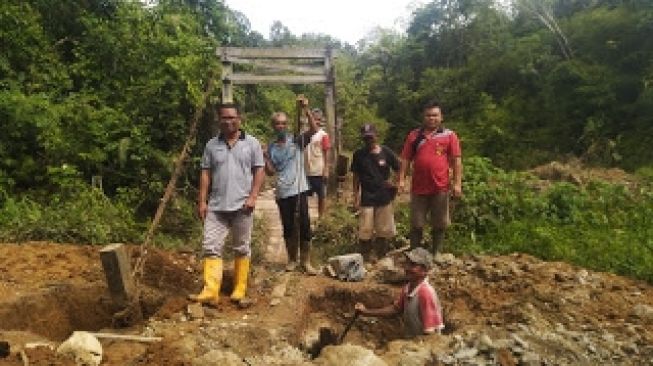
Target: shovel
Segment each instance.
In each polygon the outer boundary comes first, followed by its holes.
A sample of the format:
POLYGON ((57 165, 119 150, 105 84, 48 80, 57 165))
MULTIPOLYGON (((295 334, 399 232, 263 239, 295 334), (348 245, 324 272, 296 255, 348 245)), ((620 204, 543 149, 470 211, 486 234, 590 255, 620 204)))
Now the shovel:
POLYGON ((340 345, 344 338, 351 328, 359 315, 359 311, 356 311, 351 319, 345 327, 342 333, 337 337, 335 333, 332 328, 328 328, 324 327, 319 329, 319 338, 317 342, 310 347, 309 352, 312 359, 314 359, 319 356, 323 348, 330 345, 340 345))
POLYGON ((337 345, 343 344, 342 343, 345 337, 359 316, 361 312, 355 311, 353 316, 346 326, 343 331, 337 339, 336 342, 337 345))

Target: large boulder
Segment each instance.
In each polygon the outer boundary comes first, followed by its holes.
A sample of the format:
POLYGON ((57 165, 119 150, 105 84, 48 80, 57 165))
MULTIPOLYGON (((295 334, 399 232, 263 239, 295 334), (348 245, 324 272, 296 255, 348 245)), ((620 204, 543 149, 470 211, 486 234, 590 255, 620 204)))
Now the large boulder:
POLYGON ((246 364, 241 357, 234 353, 230 351, 212 350, 201 356, 193 360, 192 365, 195 366, 246 366, 246 364))
POLYGON ((373 351, 363 347, 355 345, 345 344, 346 345, 330 346, 325 347, 318 358, 314 360, 314 364, 324 366, 342 366, 345 359, 347 366, 387 366, 386 362, 375 355, 373 351))

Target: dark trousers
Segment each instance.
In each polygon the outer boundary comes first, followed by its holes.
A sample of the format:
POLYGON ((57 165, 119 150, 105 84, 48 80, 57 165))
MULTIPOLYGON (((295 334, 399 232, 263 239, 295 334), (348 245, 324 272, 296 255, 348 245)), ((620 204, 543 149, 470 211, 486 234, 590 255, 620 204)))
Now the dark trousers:
MULTIPOLYGON (((276 202, 278 206, 282 223, 284 239, 288 240, 292 238, 295 230, 296 220, 295 214, 297 209, 297 195, 277 200, 276 202)), ((307 194, 303 193, 299 195, 299 226, 300 242, 306 242, 310 241, 311 237, 310 217, 309 216, 307 194)))

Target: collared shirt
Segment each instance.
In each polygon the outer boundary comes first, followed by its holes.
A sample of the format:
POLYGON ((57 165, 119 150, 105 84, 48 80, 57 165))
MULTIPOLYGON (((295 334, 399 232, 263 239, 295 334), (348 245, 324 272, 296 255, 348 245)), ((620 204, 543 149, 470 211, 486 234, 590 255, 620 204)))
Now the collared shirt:
POLYGON ((408 161, 413 161, 413 171, 411 189, 412 193, 420 195, 428 195, 449 191, 449 159, 452 157, 461 157, 461 150, 459 140, 456 134, 451 130, 442 128, 431 133, 426 134, 413 153, 413 145, 419 134, 423 132, 419 129, 414 130, 409 133, 406 139, 402 150, 401 157, 408 161))
POLYGON ((230 212, 240 210, 251 192, 254 172, 256 168, 261 168, 265 165, 260 142, 252 136, 240 131, 239 137, 231 148, 221 134, 213 138, 206 144, 201 161, 201 169, 211 170, 211 188, 208 207, 212 211, 230 212))
POLYGON ((281 199, 293 196, 309 190, 305 170, 304 154, 302 152, 303 147, 310 141, 310 136, 302 138, 301 137, 305 135, 300 135, 300 139, 287 133, 284 143, 276 141, 269 144, 268 151, 271 163, 276 171, 276 185, 275 194, 277 199, 281 199), (304 140, 304 145, 301 140, 304 140))
POLYGON ((411 337, 435 332, 443 329, 444 325, 440 303, 437 294, 426 278, 410 292, 410 283, 403 287, 399 297, 395 304, 401 313, 403 318, 405 335, 411 337))

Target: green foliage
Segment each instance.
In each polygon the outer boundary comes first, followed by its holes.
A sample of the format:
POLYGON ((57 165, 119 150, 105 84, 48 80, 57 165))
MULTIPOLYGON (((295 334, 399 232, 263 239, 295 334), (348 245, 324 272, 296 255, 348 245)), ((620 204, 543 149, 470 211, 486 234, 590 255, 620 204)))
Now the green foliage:
POLYGON ((580 187, 565 183, 554 183, 545 188, 541 188, 542 183, 525 174, 507 172, 492 166, 488 159, 470 158, 465 160, 466 173, 464 187, 465 195, 463 200, 454 205, 454 222, 448 242, 448 248, 456 252, 476 253, 480 252, 504 254, 515 252, 526 252, 547 260, 563 260, 594 269, 613 272, 653 281, 653 250, 651 218, 653 213, 653 185, 644 185, 637 191, 632 191, 621 185, 596 182, 580 187))
MULTIPOLYGON (((0 240, 7 241, 45 240, 59 242, 101 244, 116 242, 134 243, 140 241, 144 227, 133 220, 133 211, 122 203, 112 201, 98 190, 88 187, 65 178, 60 178, 66 181, 66 186, 61 193, 49 196, 41 201, 37 201, 27 197, 16 199, 11 197, 4 201, 0 210, 0 240)), ((53 174, 60 176, 69 174, 61 171, 53 174)))
POLYGON ((359 251, 357 245, 358 241, 357 230, 358 224, 356 216, 344 205, 334 205, 328 209, 328 214, 319 220, 316 227, 313 231, 313 246, 318 258, 325 260, 329 257, 346 253, 351 253, 359 251))
MULTIPOLYGON (((562 182, 558 183, 543 182, 525 173, 507 172, 493 165, 487 158, 472 157, 465 159, 464 199, 452 202, 453 224, 447 235, 446 250, 459 254, 509 254, 515 252, 527 253, 545 260, 562 260, 596 270, 608 271, 653 282, 653 218, 653 185, 647 183, 633 191, 621 185, 595 181, 581 187, 562 182)), ((357 218, 343 206, 336 206, 318 223, 313 240, 321 258, 357 251, 357 218)), ((398 234, 393 244, 396 248, 407 244, 410 227, 410 211, 407 202, 396 205, 395 216, 398 234)), ((430 240, 428 227, 424 232, 426 241, 430 240)))

